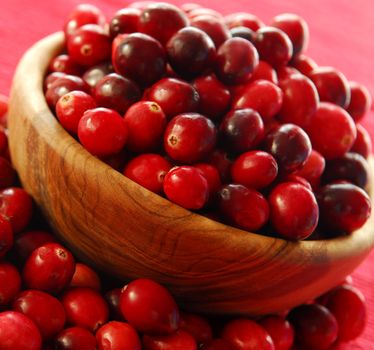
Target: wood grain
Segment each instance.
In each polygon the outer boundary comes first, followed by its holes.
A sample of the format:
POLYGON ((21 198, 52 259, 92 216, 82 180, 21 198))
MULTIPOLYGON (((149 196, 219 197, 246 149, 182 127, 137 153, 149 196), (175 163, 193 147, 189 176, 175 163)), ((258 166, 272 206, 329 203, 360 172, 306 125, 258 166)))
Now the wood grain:
POLYGON ((56 233, 79 257, 100 269, 125 281, 138 277, 152 278, 167 286, 186 309, 205 313, 259 315, 284 310, 313 298, 334 286, 362 262, 374 245, 374 217, 372 216, 363 228, 349 236, 326 241, 291 242, 241 231, 190 212, 148 191, 126 178, 91 155, 78 143, 64 131, 49 110, 43 96, 42 83, 50 58, 61 50, 63 37, 60 32, 45 38, 30 49, 20 62, 13 81, 9 114, 10 136, 10 145, 13 161, 23 184, 49 219, 56 233))

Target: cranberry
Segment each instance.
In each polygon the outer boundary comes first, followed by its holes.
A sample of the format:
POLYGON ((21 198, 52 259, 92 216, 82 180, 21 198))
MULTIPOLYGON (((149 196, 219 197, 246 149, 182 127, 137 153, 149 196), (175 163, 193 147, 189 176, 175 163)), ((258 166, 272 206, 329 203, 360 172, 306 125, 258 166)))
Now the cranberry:
POLYGON ((16 234, 23 230, 28 224, 31 218, 32 214, 32 198, 24 189, 15 187, 10 187, 12 188, 7 188, 0 191, 0 214, 6 217, 10 221, 13 230, 15 234, 16 234))
POLYGON ((98 348, 98 350, 141 350, 141 343, 138 335, 136 331, 132 326, 127 323, 121 322, 113 321, 104 325, 96 332, 96 336, 98 348))
POLYGON ((212 197, 218 190, 221 186, 222 184, 220 176, 218 169, 214 166, 210 164, 206 163, 198 163, 193 166, 200 170, 203 175, 207 181, 208 182, 209 194, 209 198, 213 198, 212 197))
POLYGON ((290 60, 292 56, 292 43, 287 35, 281 30, 277 28, 271 27, 261 27, 256 33, 256 37, 254 43, 258 51, 261 60, 267 61, 269 63, 275 68, 279 68, 286 65, 290 60))
POLYGON ((235 350, 233 345, 229 342, 227 340, 221 339, 217 338, 219 339, 213 339, 210 341, 204 343, 200 348, 202 350, 235 350))
POLYGON ((200 96, 196 89, 191 85, 183 80, 172 78, 163 78, 156 83, 147 91, 146 98, 159 104, 163 111, 169 119, 181 113, 193 112, 197 112, 199 108, 200 96))
POLYGON ((277 161, 280 168, 283 172, 290 173, 302 167, 308 159, 312 150, 310 141, 308 135, 298 126, 291 124, 284 124, 268 134, 265 141, 265 148, 277 161))
POLYGON ((310 57, 303 54, 299 55, 293 59, 292 63, 293 67, 297 69, 298 71, 307 76, 315 69, 318 67, 317 63, 310 57))
POLYGON ((266 80, 256 80, 248 85, 244 90, 237 98, 232 107, 235 109, 251 108, 257 111, 261 116, 264 121, 271 119, 279 112, 282 106, 283 99, 283 95, 282 91, 278 86, 271 82, 266 80))
POLYGON ((109 74, 113 73, 113 67, 111 63, 109 62, 105 62, 100 64, 99 64, 92 67, 87 70, 86 71, 83 75, 83 79, 88 86, 93 90, 94 88, 101 79, 105 76, 109 74))
POLYGON ((220 126, 220 137, 223 146, 234 152, 241 153, 251 149, 258 145, 262 140, 264 136, 264 127, 263 122, 259 114, 255 110, 248 108, 244 109, 231 110, 224 118, 220 126))
POLYGON ((350 151, 361 155, 365 158, 367 159, 371 153, 372 149, 371 138, 369 134, 365 128, 361 125, 356 123, 357 135, 356 139, 350 151))
POLYGON ((229 181, 230 177, 230 169, 232 165, 233 160, 229 157, 228 153, 220 149, 215 149, 210 155, 207 160, 208 163, 213 165, 218 171, 220 175, 221 181, 225 182, 229 181))
POLYGON ((203 317, 196 314, 182 312, 180 316, 180 324, 179 329, 185 331, 191 335, 192 335, 196 342, 198 344, 212 340, 212 329, 208 321, 203 317))
POLYGON ((265 61, 260 60, 257 66, 254 70, 251 78, 250 81, 253 81, 261 79, 263 80, 267 80, 275 84, 278 84, 278 80, 276 71, 274 70, 270 64, 265 61))
POLYGON ((349 104, 346 108, 348 112, 356 122, 362 119, 369 110, 372 104, 372 101, 370 93, 366 87, 358 83, 354 82, 349 82, 350 94, 351 98, 349 104))
POLYGON ((113 64, 116 72, 134 81, 142 86, 148 86, 159 80, 165 74, 166 66, 165 53, 160 43, 152 37, 148 35, 140 33, 133 33, 122 37, 117 46, 114 46, 112 56, 113 64))
POLYGON ((187 27, 180 30, 171 37, 166 46, 169 62, 174 71, 179 75, 187 79, 191 79, 200 75, 213 65, 216 55, 215 45, 210 37, 200 29, 192 27, 187 27))
MULTIPOLYGON (((4 257, 8 251, 12 248, 13 244, 13 230, 11 224, 8 219, 1 215, 0 216, 0 259, 4 257)), ((1 301, 0 299, 0 303, 1 305, 1 301)))
POLYGON ((75 265, 74 259, 71 253, 64 247, 56 243, 48 243, 34 250, 25 263, 22 274, 25 285, 31 289, 37 289, 54 294, 58 293, 66 287, 67 287, 71 280, 74 273, 75 265))
POLYGON ((311 184, 304 178, 293 173, 292 174, 288 174, 285 176, 281 177, 280 182, 282 183, 287 182, 291 182, 299 184, 303 186, 308 189, 308 190, 313 191, 311 184))
POLYGON ((302 305, 292 310, 288 317, 295 330, 295 336, 297 344, 303 348, 301 349, 309 349, 328 350, 337 338, 338 330, 338 325, 336 320, 329 310, 322 306, 317 304, 310 304, 308 305, 302 305))
POLYGON ((90 288, 99 292, 101 288, 101 282, 99 277, 97 273, 91 268, 89 266, 82 263, 76 263, 75 267, 75 271, 71 281, 69 287, 81 287, 90 288))
POLYGON ((268 332, 272 339, 274 343, 274 350, 290 350, 293 344, 294 340, 294 332, 293 328, 289 322, 284 318, 280 316, 274 316, 268 316, 261 320, 260 325, 268 332))
POLYGON ((39 332, 36 326, 29 318, 18 312, 11 311, 8 311, 0 313, 0 342, 2 350, 40 350, 41 346, 41 337, 39 332))
MULTIPOLYGON (((11 264, 7 262, 0 262, 0 308, 6 307, 21 290, 21 277, 17 269, 11 264)), ((1 333, 1 326, 0 328, 0 335, 1 333)))
POLYGON ((282 66, 277 69, 277 75, 279 82, 283 82, 282 81, 292 77, 301 75, 299 71, 296 69, 292 67, 288 66, 282 66))
POLYGON ((179 166, 171 169, 165 176, 163 185, 163 189, 168 199, 173 202, 187 209, 200 209, 205 206, 209 198, 209 185, 207 180, 200 170, 192 166, 179 166))
POLYGON ((240 27, 232 27, 234 28, 230 29, 230 33, 232 37, 237 37, 242 38, 249 41, 253 43, 254 41, 255 36, 255 32, 249 28, 242 26, 238 26, 240 27))
POLYGON ((331 159, 340 157, 350 150, 354 143, 357 133, 355 125, 352 119, 347 112, 338 106, 330 103, 321 103, 313 117, 313 121, 309 126, 307 130, 314 149, 321 153, 326 159, 331 159))
POLYGON ((345 108, 349 105, 350 99, 350 90, 348 81, 342 73, 331 67, 318 67, 309 74, 309 78, 312 80, 316 87, 321 101, 330 102, 336 104, 341 107, 345 108))
POLYGON ((367 314, 366 305, 364 297, 359 290, 349 285, 343 285, 336 288, 328 294, 326 306, 335 317, 338 324, 338 340, 343 342, 352 340, 358 337, 362 333, 365 328, 367 320, 367 314))
POLYGON ((56 56, 51 62, 49 66, 49 70, 52 72, 62 72, 66 74, 75 75, 79 76, 82 72, 82 68, 74 62, 70 56, 65 54, 61 54, 63 55, 56 56))
POLYGON ((132 8, 123 8, 118 11, 114 15, 110 22, 110 35, 113 40, 118 34, 138 32, 138 27, 139 19, 142 12, 140 9, 132 8))
POLYGON ((197 345, 193 337, 188 333, 182 330, 178 330, 178 331, 174 333, 169 335, 157 336, 149 336, 147 335, 143 336, 142 345, 143 343, 143 350, 197 350, 197 345))
POLYGON ((242 12, 238 12, 240 13, 233 13, 229 15, 225 16, 224 20, 229 29, 231 29, 235 27, 243 26, 248 28, 254 31, 256 31, 263 26, 264 26, 263 22, 256 16, 250 13, 242 12))
POLYGON ((349 233, 359 228, 364 225, 370 215, 371 209, 370 197, 360 188, 352 184, 342 183, 344 184, 333 184, 324 186, 319 192, 317 197, 319 206, 320 208, 321 222, 326 228, 349 233))
POLYGON ((274 345, 272 340, 269 334, 259 325, 253 321, 248 319, 234 319, 226 324, 222 332, 222 338, 226 340, 233 345, 235 350, 255 350, 259 349, 268 350, 275 350, 274 345))
POLYGON ((86 93, 82 91, 72 91, 59 98, 59 99, 56 105, 56 115, 60 122, 63 127, 68 131, 73 134, 77 134, 78 124, 84 113, 86 110, 96 108, 96 102, 91 96, 86 93))
POLYGON ((112 319, 123 320, 123 316, 120 309, 120 302, 121 290, 120 288, 116 288, 108 291, 105 295, 105 299, 109 307, 110 311, 110 319, 112 319))
MULTIPOLYGON (((8 132, 6 128, 0 125, 0 155, 5 155, 5 154, 8 150, 8 132)), ((0 117, 1 119, 1 114, 0 117)))
POLYGON ((283 104, 280 113, 279 119, 284 123, 292 123, 302 127, 306 127, 313 122, 313 116, 318 108, 319 100, 318 93, 313 83, 307 77, 297 74, 299 75, 292 75, 285 79, 281 80, 279 85, 283 92, 283 104))
POLYGON ((302 167, 293 174, 299 176, 300 176, 306 179, 313 187, 317 187, 319 184, 322 173, 323 174, 325 167, 325 160, 323 156, 319 152, 312 150, 310 157, 306 161, 302 167))
POLYGON ((123 171, 123 174, 135 182, 153 192, 160 194, 163 192, 163 186, 164 178, 166 174, 171 168, 171 164, 165 158, 158 154, 142 154, 134 158, 128 162, 123 171))
POLYGON ((53 82, 62 77, 66 76, 67 74, 60 72, 52 72, 47 75, 44 80, 43 87, 44 92, 46 92, 50 86, 51 86, 53 82))
POLYGON ((196 8, 190 11, 189 11, 188 15, 191 20, 193 20, 195 17, 204 16, 202 15, 207 16, 214 17, 222 20, 223 18, 221 14, 219 12, 209 8, 205 8, 200 6, 199 8, 196 8))
POLYGON ((16 173, 11 164, 7 159, 1 156, 0 157, 0 188, 4 188, 9 187, 13 185, 16 179, 16 173))
POLYGON ((121 151, 127 141, 128 133, 127 127, 123 119, 116 111, 105 108, 97 108, 86 111, 80 120, 78 126, 78 136, 80 141, 87 150, 94 155, 99 156, 108 156, 121 151))
POLYGON ((176 115, 168 124, 164 136, 164 148, 168 155, 173 159, 179 162, 192 163, 200 161, 210 153, 214 149, 216 142, 216 129, 212 121, 202 115, 195 113, 187 113, 176 115))
POLYGON ((218 120, 219 118, 223 116, 229 107, 231 99, 231 95, 229 90, 217 79, 215 75, 212 74, 199 77, 194 81, 193 85, 200 97, 200 110, 203 115, 205 115, 214 120, 218 120))
POLYGON ((96 343, 96 339, 94 335, 86 329, 79 327, 70 327, 72 328, 67 328, 62 331, 56 338, 54 342, 54 349, 57 350, 97 350, 96 343))
POLYGON ((74 326, 85 328, 94 333, 97 329, 108 321, 109 309, 105 299, 96 291, 90 288, 73 288, 64 293, 61 299, 63 305, 66 313, 66 319, 68 324, 74 326))

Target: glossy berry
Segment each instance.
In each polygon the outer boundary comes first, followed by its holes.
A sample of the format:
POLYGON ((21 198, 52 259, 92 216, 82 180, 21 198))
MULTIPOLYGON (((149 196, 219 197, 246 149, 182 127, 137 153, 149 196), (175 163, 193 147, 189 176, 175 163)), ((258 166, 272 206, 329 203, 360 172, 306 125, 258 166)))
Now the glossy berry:
POLYGON ((182 330, 179 330, 170 335, 156 336, 152 336, 144 335, 142 340, 143 350, 198 350, 197 345, 193 337, 188 333, 182 330))
POLYGON ((210 155, 207 159, 207 163, 211 164, 212 165, 218 170, 220 177, 223 182, 225 182, 229 181, 230 177, 230 169, 232 165, 233 160, 229 154, 229 153, 221 149, 216 148, 210 155))
POLYGON ((113 73, 113 67, 111 63, 109 62, 105 62, 100 64, 99 64, 92 67, 85 71, 85 72, 82 77, 82 78, 87 85, 93 90, 94 88, 101 79, 105 76, 109 74, 113 73))
POLYGON ((178 307, 172 296, 167 289, 152 280, 146 279, 135 279, 123 288, 120 300, 120 309, 125 319, 140 332, 150 335, 163 335, 170 334, 176 331, 179 325, 179 312, 178 307))
POLYGON ((104 324, 108 321, 109 309, 105 299, 96 291, 90 288, 74 288, 69 290, 62 295, 61 300, 65 310, 67 324, 70 325, 84 328, 92 332, 96 331, 104 324))
POLYGON ((296 69, 292 67, 288 66, 282 66, 277 69, 277 75, 279 82, 283 82, 282 81, 294 76, 299 76, 300 74, 300 72, 296 69))
POLYGON ((294 330, 290 323, 284 318, 280 316, 272 315, 266 317, 260 321, 260 325, 268 332, 273 341, 274 345, 274 350, 290 350, 294 342, 294 330))
POLYGON ((123 322, 111 321, 100 328, 96 333, 96 335, 98 350, 141 350, 141 343, 138 335, 136 331, 130 324, 123 322))
POLYGON ((303 186, 308 189, 308 190, 313 191, 313 189, 310 183, 304 178, 293 173, 289 174, 285 175, 287 176, 281 176, 279 180, 280 183, 289 182, 291 182, 299 184, 303 186))
POLYGON ((142 12, 140 9, 132 8, 127 8, 127 7, 119 10, 115 13, 110 22, 110 34, 113 39, 119 34, 128 33, 132 33, 138 31, 138 25, 140 16, 142 12))
POLYGON ((120 303, 121 289, 119 288, 115 288, 106 292, 104 296, 107 303, 109 307, 110 313, 110 319, 113 320, 120 320, 122 321, 124 319, 120 309, 120 303))
POLYGON ((90 109, 96 108, 96 103, 92 96, 82 91, 72 91, 60 97, 56 105, 56 115, 59 121, 64 128, 69 132, 75 135, 77 134, 78 124, 84 113, 86 111, 90 109))
POLYGON ((306 55, 302 54, 300 54, 292 60, 292 66, 298 70, 301 73, 306 76, 310 76, 309 75, 312 71, 318 67, 317 63, 310 57, 306 55))
POLYGON ((80 120, 78 126, 78 137, 83 146, 92 154, 98 156, 108 156, 120 152, 126 142, 128 135, 128 130, 123 119, 116 111, 105 108, 97 108, 86 111, 80 120))
POLYGON ((164 135, 164 149, 171 158, 176 161, 186 163, 192 163, 200 161, 210 153, 214 148, 216 144, 216 128, 212 121, 200 114, 194 113, 186 113, 175 116, 167 125, 164 135))
POLYGON ((208 68, 212 67, 214 61, 216 56, 216 51, 215 46, 211 38, 204 32, 197 28, 191 27, 187 27, 181 29, 171 37, 166 46, 166 49, 169 62, 174 71, 183 78, 192 79, 204 73, 208 68))
MULTIPOLYGON (((0 259, 4 257, 8 251, 12 248, 13 244, 13 230, 11 224, 7 218, 2 215, 0 215, 0 259)), ((0 303, 1 305, 1 300, 0 303)))
POLYGON ((101 282, 99 277, 97 273, 91 268, 87 265, 82 263, 76 263, 75 267, 75 271, 70 283, 69 287, 79 287, 90 288, 94 290, 99 292, 101 288, 101 282))
POLYGON ((360 188, 352 184, 342 183, 344 184, 333 184, 324 186, 319 192, 317 197, 320 210, 321 222, 326 228, 335 230, 339 232, 344 232, 349 233, 359 228, 364 225, 370 215, 371 209, 371 204, 370 199, 366 193, 360 188))
POLYGON ((214 166, 210 164, 206 163, 198 163, 194 164, 194 168, 195 167, 200 170, 200 171, 208 182, 209 194, 209 199, 213 198, 213 196, 218 190, 221 187, 222 183, 218 169, 214 166))
POLYGON ((2 309, 7 306, 16 296, 20 292, 21 288, 21 278, 20 274, 16 268, 16 267, 11 264, 7 262, 0 262, 0 308, 2 309))
POLYGON ((62 72, 66 74, 75 75, 79 76, 82 72, 82 67, 76 64, 69 55, 63 54, 62 55, 56 56, 51 62, 49 66, 49 70, 52 72, 62 72))
POLYGON ((367 130, 361 125, 356 123, 357 135, 356 139, 350 151, 351 152, 357 153, 361 155, 366 159, 368 158, 372 151, 372 147, 371 138, 367 130))
POLYGON ((327 350, 336 340, 338 332, 338 325, 336 320, 329 310, 322 306, 317 304, 311 304, 307 305, 302 305, 293 309, 289 314, 288 318, 295 330, 295 336, 297 344, 303 349, 308 350, 327 350))
POLYGON ((51 86, 53 82, 60 78, 66 76, 64 75, 68 75, 67 74, 60 72, 54 72, 50 73, 45 77, 43 85, 43 90, 46 92, 50 86, 51 86))
POLYGON ((163 186, 164 178, 172 166, 169 161, 160 155, 151 153, 146 153, 133 158, 127 163, 123 171, 123 173, 125 176, 149 190, 156 193, 161 194, 163 191, 163 186))
POLYGON ((65 328, 55 339, 54 344, 55 350, 97 350, 96 343, 96 339, 94 335, 89 331, 84 328, 78 327, 65 328))
POLYGON ((264 26, 263 22, 256 16, 250 13, 242 12, 238 12, 240 13, 233 13, 229 15, 225 16, 224 20, 225 20, 226 25, 231 29, 236 27, 243 26, 248 28, 254 31, 256 31, 263 26, 264 26))
POLYGON ((22 274, 23 280, 27 288, 32 289, 38 289, 52 294, 56 294, 63 290, 69 284, 74 273, 75 265, 74 258, 68 250, 62 246, 56 243, 48 243, 34 250, 25 263, 22 274))
POLYGON ((232 37, 239 37, 249 41, 253 43, 254 41, 255 36, 255 32, 249 28, 242 26, 238 26, 240 27, 234 27, 230 29, 230 33, 232 37))
POLYGON ((346 108, 348 112, 356 122, 362 119, 371 107, 372 103, 372 99, 370 93, 366 87, 356 82, 349 82, 350 94, 351 98, 349 104, 346 108))
POLYGON ((217 57, 215 69, 217 76, 223 83, 231 85, 236 84, 241 84, 247 82, 250 78, 259 61, 258 54, 253 44, 246 40, 241 38, 231 38, 224 42, 219 48, 217 52, 217 57))
POLYGON ((219 338, 217 338, 203 343, 200 348, 202 350, 235 350, 234 345, 229 342, 226 340, 219 338))
POLYGON ((270 64, 265 61, 261 60, 259 60, 259 62, 257 66, 254 70, 252 76, 250 80, 251 81, 259 80, 260 79, 269 81, 275 84, 278 84, 278 80, 276 71, 274 70, 270 64))
POLYGON ((41 338, 40 333, 35 325, 29 318, 22 314, 18 312, 10 311, 0 312, 0 342, 2 350, 41 350, 41 338))
POLYGON ((303 177, 314 187, 318 186, 320 182, 321 175, 322 175, 325 169, 325 165, 326 163, 324 158, 318 151, 312 150, 311 154, 304 164, 300 169, 293 173, 294 175, 303 177))
POLYGON ((180 324, 179 329, 185 331, 191 335, 192 335, 195 340, 197 344, 202 344, 201 343, 210 341, 213 337, 211 325, 209 323, 205 318, 201 316, 196 314, 183 312, 180 316, 180 324))

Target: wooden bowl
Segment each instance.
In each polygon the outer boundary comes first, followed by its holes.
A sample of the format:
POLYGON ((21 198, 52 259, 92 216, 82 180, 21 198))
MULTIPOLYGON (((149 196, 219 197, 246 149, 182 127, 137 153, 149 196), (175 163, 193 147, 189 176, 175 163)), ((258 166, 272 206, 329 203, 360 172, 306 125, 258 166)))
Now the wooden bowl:
POLYGON ((56 33, 38 42, 28 51, 20 62, 14 78, 9 111, 10 147, 13 161, 24 186, 44 212, 56 233, 72 250, 78 257, 100 269, 123 280, 144 277, 151 278, 167 286, 185 309, 203 313, 260 315, 284 310, 309 300, 335 286, 357 267, 369 253, 374 244, 374 216, 370 218, 364 227, 348 236, 330 240, 291 242, 247 232, 219 223, 186 210, 136 184, 91 155, 59 125, 45 102, 42 86, 49 60, 62 50, 63 34, 56 33))

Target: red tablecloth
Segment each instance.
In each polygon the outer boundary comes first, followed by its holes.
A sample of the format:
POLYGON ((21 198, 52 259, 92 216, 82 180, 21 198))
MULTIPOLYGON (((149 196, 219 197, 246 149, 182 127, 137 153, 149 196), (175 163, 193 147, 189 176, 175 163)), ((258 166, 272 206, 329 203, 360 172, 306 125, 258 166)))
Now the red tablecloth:
MULTIPOLYGON (((202 5, 216 9, 224 13, 243 11, 251 12, 257 15, 266 23, 276 14, 287 12, 293 12, 299 14, 307 20, 311 34, 310 44, 307 53, 311 56, 321 65, 329 65, 337 67, 351 80, 355 80, 366 85, 374 96, 374 66, 372 62, 374 55, 374 20, 373 16, 374 6, 373 0, 313 0, 262 0, 258 1, 240 0, 221 1, 217 0, 195 0, 202 5)), ((61 29, 64 19, 75 5, 82 1, 76 0, 0 0, 0 93, 8 94, 14 69, 23 52, 37 40, 50 33, 61 29)), ((346 349, 358 349, 369 350, 374 348, 374 251, 369 257, 353 274, 355 285, 361 289, 365 295, 368 303, 369 313, 368 325, 364 334, 358 340, 342 347, 346 349)), ((99 6, 109 17, 118 9, 124 6, 128 2, 117 0, 91 0, 90 2, 99 6)), ((368 115, 364 122, 374 141, 374 115, 368 115)), ((171 0, 176 4, 181 4, 189 0, 171 0)))

